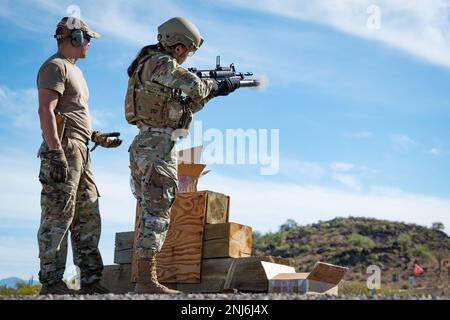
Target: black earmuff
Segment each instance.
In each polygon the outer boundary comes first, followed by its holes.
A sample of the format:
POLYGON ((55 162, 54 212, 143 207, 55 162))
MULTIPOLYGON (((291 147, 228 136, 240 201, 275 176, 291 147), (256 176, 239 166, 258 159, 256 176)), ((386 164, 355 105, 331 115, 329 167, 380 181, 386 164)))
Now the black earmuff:
POLYGON ((71 42, 74 47, 80 47, 83 45, 84 39, 84 34, 82 30, 78 29, 75 29, 71 31, 71 42))

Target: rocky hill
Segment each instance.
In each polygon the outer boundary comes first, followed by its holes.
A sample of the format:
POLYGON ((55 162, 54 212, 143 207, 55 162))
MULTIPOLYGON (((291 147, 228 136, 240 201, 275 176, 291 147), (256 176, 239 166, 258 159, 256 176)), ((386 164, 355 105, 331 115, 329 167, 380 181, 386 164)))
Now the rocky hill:
POLYGON ((412 273, 415 263, 420 264, 425 270, 425 275, 416 278, 416 285, 427 287, 443 285, 450 285, 450 238, 442 231, 412 224, 408 224, 367 218, 337 218, 333 220, 300 227, 294 220, 289 220, 281 226, 278 232, 264 234, 254 233, 253 255, 270 255, 291 258, 293 263, 300 272, 310 271, 317 261, 321 261, 348 267, 350 271, 347 276, 346 280, 364 280, 368 278, 367 267, 371 265, 378 265, 382 271, 382 283, 392 285, 392 278, 395 273, 401 278, 397 285, 404 284, 412 273))

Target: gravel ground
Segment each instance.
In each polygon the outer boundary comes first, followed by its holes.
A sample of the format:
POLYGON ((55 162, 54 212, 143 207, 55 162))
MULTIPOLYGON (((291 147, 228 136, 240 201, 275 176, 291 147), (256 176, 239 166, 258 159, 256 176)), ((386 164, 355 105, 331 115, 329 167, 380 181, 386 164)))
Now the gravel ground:
POLYGON ((416 296, 385 295, 363 296, 335 296, 313 295, 287 294, 251 294, 240 293, 236 294, 190 294, 168 295, 158 295, 160 294, 146 295, 124 294, 119 295, 115 294, 97 295, 58 295, 36 296, 8 297, 0 297, 0 300, 450 300, 450 297, 444 297, 428 295, 416 296))

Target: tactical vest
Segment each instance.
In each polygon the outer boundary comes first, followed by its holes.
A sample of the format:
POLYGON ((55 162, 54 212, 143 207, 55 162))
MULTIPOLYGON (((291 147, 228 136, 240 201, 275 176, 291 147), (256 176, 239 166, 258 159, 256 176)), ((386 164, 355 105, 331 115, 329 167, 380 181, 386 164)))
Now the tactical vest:
POLYGON ((152 81, 142 81, 142 77, 141 73, 145 63, 156 54, 160 54, 160 51, 155 51, 143 57, 139 62, 135 71, 129 80, 125 103, 125 116, 128 123, 135 125, 140 121, 153 128, 170 128, 175 129, 188 128, 192 119, 192 111, 188 108, 184 98, 181 95, 181 90, 164 86, 152 81))

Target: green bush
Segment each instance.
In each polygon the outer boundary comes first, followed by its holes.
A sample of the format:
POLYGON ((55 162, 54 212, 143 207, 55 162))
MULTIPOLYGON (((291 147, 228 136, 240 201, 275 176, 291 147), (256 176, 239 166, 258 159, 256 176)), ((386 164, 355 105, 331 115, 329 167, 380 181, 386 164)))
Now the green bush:
POLYGON ((421 244, 415 246, 412 252, 415 257, 421 258, 425 260, 426 261, 432 261, 434 257, 433 253, 432 253, 426 245, 421 245, 421 244))
POLYGON ((41 285, 32 285, 20 283, 18 283, 16 289, 12 288, 8 288, 5 286, 0 286, 0 296, 20 296, 37 295, 41 289, 41 285))
POLYGON ((412 246, 413 242, 410 235, 407 233, 402 233, 397 237, 397 241, 396 241, 402 248, 404 250, 411 246, 412 246))
POLYGON ((369 237, 365 236, 359 234, 354 232, 351 235, 348 239, 348 243, 352 246, 358 247, 364 249, 370 249, 374 247, 375 245, 374 241, 369 237))
POLYGON ((312 251, 312 247, 310 245, 306 244, 306 245, 297 246, 297 250, 301 253, 310 253, 312 251))

